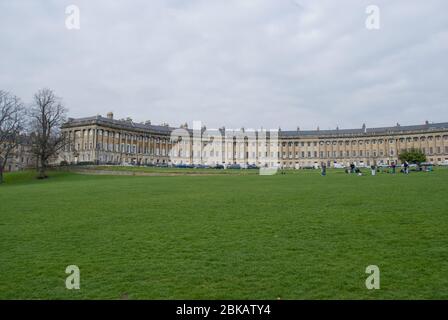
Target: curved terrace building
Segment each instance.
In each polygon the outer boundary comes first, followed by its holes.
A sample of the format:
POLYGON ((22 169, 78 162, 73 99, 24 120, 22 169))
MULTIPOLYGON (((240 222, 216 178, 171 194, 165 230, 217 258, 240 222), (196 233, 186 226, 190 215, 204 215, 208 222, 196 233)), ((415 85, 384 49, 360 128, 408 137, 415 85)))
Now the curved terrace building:
MULTIPOLYGON (((85 162, 103 164, 118 164, 131 163, 145 165, 163 163, 169 164, 192 163, 200 163, 209 165, 222 164, 253 164, 260 165, 264 163, 287 168, 299 168, 324 163, 330 167, 342 164, 354 163, 358 165, 387 164, 398 161, 398 156, 402 151, 413 148, 421 149, 427 156, 428 161, 437 164, 448 162, 448 123, 425 123, 420 125, 368 128, 364 125, 358 129, 343 129, 303 131, 299 129, 292 131, 278 130, 278 140, 269 135, 267 139, 260 139, 260 134, 241 130, 237 135, 223 128, 212 134, 213 138, 200 139, 193 131, 185 126, 174 128, 167 125, 154 125, 149 122, 143 123, 135 123, 131 119, 115 120, 111 112, 106 117, 98 116, 69 120, 63 127, 63 131, 71 141, 60 157, 70 163, 85 162), (194 149, 197 144, 203 148, 194 149)), ((202 128, 199 132, 206 133, 206 129, 202 128)))

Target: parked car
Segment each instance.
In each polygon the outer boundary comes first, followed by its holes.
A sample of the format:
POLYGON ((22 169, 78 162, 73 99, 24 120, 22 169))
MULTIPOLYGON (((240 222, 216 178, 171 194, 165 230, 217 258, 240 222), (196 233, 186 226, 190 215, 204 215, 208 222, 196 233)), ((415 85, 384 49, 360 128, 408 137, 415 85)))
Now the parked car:
POLYGON ((166 167, 164 168, 168 167, 168 164, 166 163, 158 163, 157 162, 156 167, 166 167))
POLYGON ((197 165, 193 165, 194 168, 199 169, 208 169, 209 167, 208 165, 198 164, 197 165))
POLYGON ((231 164, 227 166, 227 169, 241 169, 241 166, 238 164, 231 164))
POLYGON ((217 169, 224 169, 224 166, 220 164, 217 164, 212 168, 217 169))
POLYGON ((125 162, 123 162, 122 165, 123 166, 127 167, 130 166, 134 166, 134 164, 125 162))
POLYGON ((196 167, 192 164, 182 164, 178 166, 181 168, 192 168, 196 167))
POLYGON ((258 169, 260 168, 256 165, 254 164, 249 164, 247 167, 247 169, 258 169))
POLYGON ((310 170, 312 170, 317 169, 315 167, 310 165, 305 165, 307 166, 302 166, 301 169, 310 170))

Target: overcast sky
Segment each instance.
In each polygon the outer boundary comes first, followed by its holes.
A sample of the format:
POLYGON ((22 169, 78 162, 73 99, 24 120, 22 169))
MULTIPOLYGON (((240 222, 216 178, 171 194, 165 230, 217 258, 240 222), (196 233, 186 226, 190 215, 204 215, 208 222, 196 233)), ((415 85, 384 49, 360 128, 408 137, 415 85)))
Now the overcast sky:
POLYGON ((401 124, 419 124, 425 121, 448 122, 448 0, 396 0, 392 1, 336 0, 89 0, 82 1, 16 0, 0 0, 0 89, 11 91, 28 103, 39 88, 50 87, 62 98, 72 118, 114 112, 116 118, 131 117, 136 121, 168 122, 170 126, 201 119, 208 127, 251 128, 316 129, 339 128, 359 128, 365 122, 368 127, 401 124), (365 28, 366 6, 376 4, 381 10, 380 30, 369 30, 365 28), (80 8, 80 30, 67 30, 65 7, 72 4, 80 8))

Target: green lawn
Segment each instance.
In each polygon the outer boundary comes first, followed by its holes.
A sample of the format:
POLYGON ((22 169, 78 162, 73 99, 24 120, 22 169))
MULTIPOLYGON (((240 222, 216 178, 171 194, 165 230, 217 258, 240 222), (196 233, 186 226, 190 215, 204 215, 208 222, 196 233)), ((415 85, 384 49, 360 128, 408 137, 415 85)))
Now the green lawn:
POLYGON ((302 171, 276 176, 241 175, 141 177, 125 176, 91 176, 60 172, 52 173, 50 179, 43 181, 33 180, 33 173, 7 174, 5 184, 0 186, 0 299, 120 299, 124 297, 131 299, 393 299, 448 299, 448 170, 441 169, 431 173, 414 173, 408 176, 384 174, 360 177, 330 170, 327 177, 321 177, 318 171, 302 171), (65 267, 73 263, 81 269, 81 290, 65 289, 65 267), (381 270, 381 290, 365 289, 365 267, 377 264, 381 270))
MULTIPOLYGON (((110 171, 128 171, 138 173, 145 173, 168 174, 179 174, 186 175, 211 174, 216 175, 220 174, 233 175, 251 175, 249 174, 257 175, 259 171, 251 169, 249 170, 231 169, 221 170, 223 169, 203 168, 198 169, 194 168, 178 168, 166 167, 168 168, 137 166, 89 166, 89 169, 97 170, 110 171)), ((80 165, 78 168, 81 169, 84 167, 80 165)))

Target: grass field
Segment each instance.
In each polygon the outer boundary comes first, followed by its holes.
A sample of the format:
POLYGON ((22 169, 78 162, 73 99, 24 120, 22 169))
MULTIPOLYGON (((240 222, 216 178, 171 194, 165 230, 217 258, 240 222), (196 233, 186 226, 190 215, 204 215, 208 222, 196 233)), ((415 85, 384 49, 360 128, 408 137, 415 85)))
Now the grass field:
POLYGON ((247 170, 233 169, 225 169, 227 170, 208 168, 202 168, 198 169, 192 168, 178 168, 166 167, 168 168, 137 166, 91 166, 90 169, 92 170, 115 171, 128 171, 138 173, 172 174, 193 175, 211 175, 209 174, 218 175, 224 174, 227 175, 258 175, 259 171, 251 169, 247 170))
POLYGON ((130 176, 90 176, 56 171, 45 181, 33 180, 33 172, 6 174, 6 183, 0 186, 0 299, 11 299, 262 299, 448 299, 448 170, 441 169, 431 173, 414 173, 409 176, 382 174, 375 177, 347 175, 340 171, 329 171, 328 176, 322 178, 317 171, 302 171, 276 176, 241 175, 136 177, 130 176), (365 268, 369 265, 379 265, 381 272, 381 290, 367 290, 365 286, 365 268), (65 267, 72 264, 79 266, 81 273, 81 290, 65 289, 65 267))

